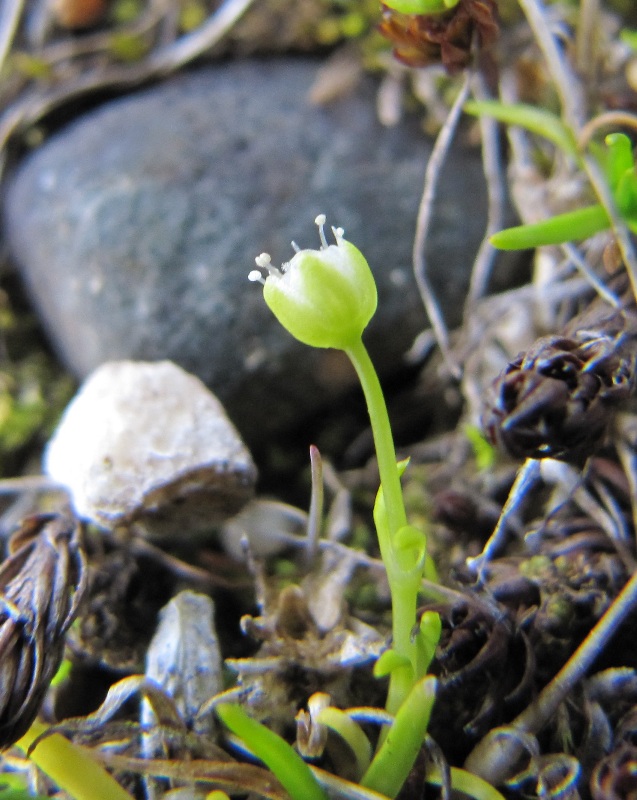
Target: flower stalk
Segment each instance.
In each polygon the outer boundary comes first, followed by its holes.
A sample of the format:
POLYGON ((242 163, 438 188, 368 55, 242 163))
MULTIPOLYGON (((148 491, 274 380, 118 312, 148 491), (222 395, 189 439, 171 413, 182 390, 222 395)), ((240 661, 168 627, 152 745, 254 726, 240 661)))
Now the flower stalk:
POLYGON ((294 245, 296 252, 291 261, 280 268, 273 267, 268 253, 256 258, 257 267, 268 272, 266 279, 258 269, 250 273, 250 279, 264 284, 264 299, 281 324, 297 339, 311 346, 340 348, 348 355, 357 373, 365 396, 373 433, 381 484, 374 512, 381 556, 385 565, 392 599, 393 641, 391 658, 385 660, 391 677, 386 709, 395 715, 419 679, 425 676, 429 663, 421 656, 426 649, 420 640, 424 635, 417 627, 415 636, 417 598, 426 562, 426 542, 424 534, 408 525, 400 481, 401 467, 397 465, 394 443, 386 405, 378 376, 362 340, 362 334, 376 309, 377 293, 375 282, 367 261, 359 250, 344 238, 342 228, 332 228, 336 244, 328 245, 324 232, 325 216, 321 215, 316 219, 321 240, 320 250, 301 250, 294 245))

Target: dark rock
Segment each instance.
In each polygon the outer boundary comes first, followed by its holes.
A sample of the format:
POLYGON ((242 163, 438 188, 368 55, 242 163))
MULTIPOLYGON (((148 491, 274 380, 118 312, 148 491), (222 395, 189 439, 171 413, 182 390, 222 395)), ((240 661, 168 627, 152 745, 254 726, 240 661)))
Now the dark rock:
MULTIPOLYGON (((276 264, 291 257, 290 239, 310 248, 319 245, 313 218, 321 212, 365 253, 378 279, 380 307, 366 337, 374 358, 384 375, 391 371, 427 321, 411 273, 411 249, 425 166, 431 147, 414 120, 392 129, 381 127, 375 115, 375 85, 370 78, 351 95, 324 107, 311 107, 306 97, 320 64, 307 60, 231 63, 184 74, 158 86, 109 103, 63 129, 23 162, 4 194, 4 222, 9 247, 62 359, 80 377, 104 361, 116 359, 171 359, 198 376, 215 391, 250 445, 306 416, 353 384, 353 373, 340 353, 312 350, 295 342, 277 323, 265 305, 260 289, 246 280, 257 253, 268 251, 276 264)), ((479 153, 457 148, 444 170, 429 249, 432 278, 450 320, 458 323, 470 266, 484 227, 484 190, 479 153)))

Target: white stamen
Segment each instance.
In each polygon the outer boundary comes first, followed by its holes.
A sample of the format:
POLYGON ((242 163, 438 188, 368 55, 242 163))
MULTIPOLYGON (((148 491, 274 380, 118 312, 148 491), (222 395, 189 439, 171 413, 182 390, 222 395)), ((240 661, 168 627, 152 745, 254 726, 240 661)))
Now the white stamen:
POLYGON ((265 286, 265 280, 259 270, 252 270, 248 275, 248 279, 253 282, 258 282, 265 286))
MULTIPOLYGON (((271 264, 271 256, 267 253, 262 253, 255 258, 255 263, 262 269, 267 270, 270 276, 276 276, 281 277, 283 270, 276 267, 271 264)), ((253 271, 251 274, 257 271, 253 271)))
POLYGON ((301 249, 294 240, 293 242, 292 240, 291 245, 295 252, 296 253, 300 252, 301 249))
POLYGON ((335 238, 337 242, 344 237, 344 229, 341 227, 337 227, 339 228, 332 227, 332 231, 335 238))
POLYGON ((315 219, 315 224, 317 224, 319 231, 320 240, 321 240, 322 249, 326 249, 328 246, 324 230, 324 226, 326 221, 326 214, 319 214, 315 219))

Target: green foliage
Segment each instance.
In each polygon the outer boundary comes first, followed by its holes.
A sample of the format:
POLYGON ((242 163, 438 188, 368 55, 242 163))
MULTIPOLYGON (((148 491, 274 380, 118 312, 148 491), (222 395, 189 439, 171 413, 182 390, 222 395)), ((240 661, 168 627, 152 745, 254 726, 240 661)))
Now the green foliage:
POLYGON ((361 781, 361 785, 392 798, 398 794, 412 767, 426 735, 430 717, 434 702, 437 682, 433 676, 426 676, 415 683, 404 702, 399 709, 384 741, 367 771, 361 781))
MULTIPOLYGON (((607 209, 601 203, 555 216, 538 223, 513 227, 494 234, 490 240, 495 247, 506 250, 525 249, 582 240, 611 227, 611 220, 607 209)), ((633 233, 637 233, 637 175, 630 139, 623 133, 612 133, 605 137, 605 150, 594 145, 591 148, 603 169, 618 212, 633 233)), ((471 114, 485 114, 509 125, 518 125, 552 142, 567 155, 581 163, 581 158, 572 133, 557 116, 547 111, 522 104, 505 105, 497 101, 469 102, 464 107, 471 114)))
POLYGON ((360 726, 345 711, 329 706, 321 711, 318 716, 318 722, 336 732, 349 746, 354 756, 357 776, 360 779, 370 766, 372 757, 372 745, 360 726))
POLYGON ((620 40, 629 45, 633 50, 637 51, 637 30, 625 28, 621 30, 620 35, 620 40))
POLYGON ((0 800, 47 800, 42 795, 30 793, 25 785, 25 781, 23 776, 16 774, 7 774, 0 775, 0 800))
POLYGON ((359 39, 374 31, 378 21, 379 4, 377 0, 333 0, 329 4, 329 9, 317 23, 315 34, 318 44, 330 46, 342 41, 359 39))
POLYGON ((294 800, 327 800, 326 796, 307 765, 296 751, 282 738, 259 722, 251 718, 239 705, 221 704, 216 707, 216 713, 227 728, 247 744, 249 748, 273 773, 294 800))
POLYGON ((477 467, 479 471, 484 471, 491 468, 495 464, 497 457, 497 453, 496 449, 485 437, 482 431, 476 425, 467 425, 464 430, 466 436, 472 447, 477 467))
POLYGON ((0 473, 7 474, 14 468, 17 456, 29 445, 39 445, 45 441, 72 393, 73 383, 69 377, 61 374, 45 353, 34 352, 17 361, 0 363, 0 473))
POLYGON ((61 663, 59 668, 52 680, 50 685, 54 687, 58 686, 65 682, 68 677, 69 677, 72 670, 72 662, 68 659, 64 659, 61 663))
POLYGON ((384 4, 388 7, 401 13, 408 14, 429 15, 442 13, 454 7, 458 4, 459 0, 383 0, 384 4))
POLYGON ((559 117, 547 110, 526 104, 505 104, 495 100, 491 101, 467 101, 464 106, 464 110, 470 114, 478 116, 484 115, 489 116, 507 125, 517 125, 550 141, 565 153, 578 160, 579 156, 576 143, 572 133, 559 117))

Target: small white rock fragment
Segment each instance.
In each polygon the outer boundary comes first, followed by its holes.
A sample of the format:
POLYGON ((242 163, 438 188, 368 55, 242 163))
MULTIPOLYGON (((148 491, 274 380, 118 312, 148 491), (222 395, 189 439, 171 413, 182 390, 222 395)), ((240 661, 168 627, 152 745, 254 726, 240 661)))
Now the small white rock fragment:
POLYGON ((118 361, 105 363, 91 374, 67 408, 59 425, 45 451, 44 471, 54 480, 68 488, 77 515, 109 529, 139 521, 151 535, 207 529, 239 511, 252 495, 257 472, 249 452, 217 399, 200 380, 169 361, 155 362, 118 361))
POLYGON ((237 515, 224 522, 219 531, 219 540, 224 551, 237 561, 243 561, 245 557, 242 540, 246 539, 253 556, 263 558, 279 554, 291 544, 292 535, 300 535, 307 527, 307 514, 299 508, 277 501, 262 499, 253 499, 237 515))
MULTIPOLYGON (((156 682, 174 700, 181 717, 188 728, 198 733, 212 734, 214 730, 214 714, 208 714, 198 719, 198 712, 203 704, 223 689, 222 661, 214 623, 214 604, 209 596, 189 591, 181 591, 160 611, 160 621, 147 652, 145 676, 156 682)), ((155 720, 150 704, 143 702, 141 721, 144 727, 151 729, 155 720)))

